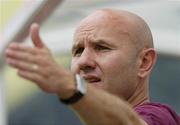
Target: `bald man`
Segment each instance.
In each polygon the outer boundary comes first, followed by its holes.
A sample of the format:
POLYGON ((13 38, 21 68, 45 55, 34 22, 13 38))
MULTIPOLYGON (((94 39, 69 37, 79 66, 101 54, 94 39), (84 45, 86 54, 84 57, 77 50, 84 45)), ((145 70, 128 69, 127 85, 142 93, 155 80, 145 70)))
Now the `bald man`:
POLYGON ((62 103, 69 105, 80 117, 83 123, 87 125, 180 125, 179 118, 177 114, 170 108, 168 106, 157 103, 153 103, 149 101, 149 78, 157 57, 156 51, 153 46, 153 41, 150 29, 143 19, 132 13, 120 10, 104 9, 95 12, 83 20, 82 20, 74 34, 74 44, 72 50, 72 55, 71 72, 58 65, 54 60, 47 46, 45 46, 39 35, 39 26, 36 24, 32 24, 30 31, 31 37, 35 47, 31 47, 25 46, 15 43, 9 45, 6 51, 6 60, 8 64, 17 69, 20 76, 24 78, 32 81, 36 84, 43 90, 50 93, 56 93, 60 99, 62 103))

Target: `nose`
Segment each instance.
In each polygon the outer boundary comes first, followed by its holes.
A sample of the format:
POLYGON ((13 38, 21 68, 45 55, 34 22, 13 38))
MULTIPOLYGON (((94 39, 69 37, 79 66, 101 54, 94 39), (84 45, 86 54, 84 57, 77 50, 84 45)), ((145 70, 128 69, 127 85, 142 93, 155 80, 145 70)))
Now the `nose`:
POLYGON ((91 71, 95 69, 96 65, 95 61, 95 57, 92 51, 88 49, 84 49, 84 50, 78 60, 78 64, 80 72, 86 73, 91 71))

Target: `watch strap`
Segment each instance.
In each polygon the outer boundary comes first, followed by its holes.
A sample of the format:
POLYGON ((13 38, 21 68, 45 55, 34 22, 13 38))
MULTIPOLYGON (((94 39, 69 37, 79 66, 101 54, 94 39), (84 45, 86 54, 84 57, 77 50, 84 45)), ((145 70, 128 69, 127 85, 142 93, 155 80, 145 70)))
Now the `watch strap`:
POLYGON ((61 99, 60 97, 60 101, 65 104, 68 105, 73 104, 79 101, 85 94, 87 90, 87 87, 85 82, 77 73, 75 77, 76 85, 76 91, 70 98, 66 99, 61 99))
POLYGON ((68 105, 73 104, 79 101, 84 95, 83 93, 82 95, 82 93, 78 91, 78 93, 77 91, 74 95, 67 99, 61 99, 60 97, 60 101, 65 104, 68 105))

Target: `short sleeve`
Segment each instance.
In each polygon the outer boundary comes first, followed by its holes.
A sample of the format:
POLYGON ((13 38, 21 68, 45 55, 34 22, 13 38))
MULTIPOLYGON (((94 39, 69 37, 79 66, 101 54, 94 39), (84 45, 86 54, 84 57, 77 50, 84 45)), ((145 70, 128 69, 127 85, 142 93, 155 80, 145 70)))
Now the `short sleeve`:
POLYGON ((165 105, 159 104, 147 103, 149 104, 146 104, 139 106, 136 107, 135 110, 142 118, 148 125, 180 125, 180 119, 178 115, 169 107, 165 105))

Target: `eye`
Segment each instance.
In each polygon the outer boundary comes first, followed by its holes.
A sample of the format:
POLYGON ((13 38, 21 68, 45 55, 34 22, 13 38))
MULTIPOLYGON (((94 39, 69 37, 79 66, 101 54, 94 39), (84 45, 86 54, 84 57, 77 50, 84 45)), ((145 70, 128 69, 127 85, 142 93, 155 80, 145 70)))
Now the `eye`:
POLYGON ((97 45, 96 44, 95 49, 99 51, 104 51, 109 50, 111 49, 107 47, 102 45, 97 45))
POLYGON ((74 51, 73 56, 80 56, 84 50, 84 48, 80 47, 82 48, 78 48, 74 51))

